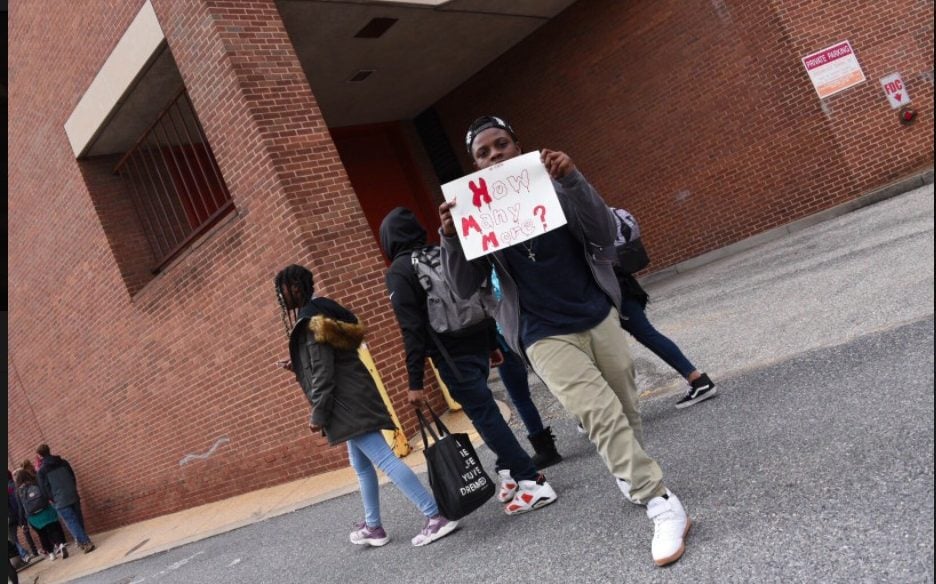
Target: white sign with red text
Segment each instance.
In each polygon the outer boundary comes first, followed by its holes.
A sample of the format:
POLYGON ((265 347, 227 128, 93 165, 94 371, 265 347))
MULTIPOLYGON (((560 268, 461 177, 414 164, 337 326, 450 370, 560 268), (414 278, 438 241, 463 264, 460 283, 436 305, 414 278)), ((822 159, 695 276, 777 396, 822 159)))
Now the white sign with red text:
POLYGON ((900 73, 893 73, 880 79, 881 85, 890 104, 893 109, 898 109, 910 103, 910 99, 903 82, 900 73))
POLYGON ((820 99, 824 98, 865 81, 866 79, 849 42, 847 40, 802 58, 803 63, 820 99))
POLYGON ((470 260, 531 239, 566 224, 566 220, 550 177, 540 158, 540 152, 534 151, 511 159, 442 185, 442 191, 447 202, 453 200, 457 203, 451 210, 456 230, 466 258, 470 260))

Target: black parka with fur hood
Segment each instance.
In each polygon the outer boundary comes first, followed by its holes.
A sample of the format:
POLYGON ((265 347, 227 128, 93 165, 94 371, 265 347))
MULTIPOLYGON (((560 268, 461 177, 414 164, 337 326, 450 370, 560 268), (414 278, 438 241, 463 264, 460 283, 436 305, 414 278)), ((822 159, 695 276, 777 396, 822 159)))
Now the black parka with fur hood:
POLYGON ((367 433, 395 427, 371 375, 359 357, 357 351, 364 337, 365 328, 352 313, 332 300, 320 297, 314 299, 301 309, 298 320, 290 335, 290 356, 297 379, 313 409, 310 422, 321 427, 330 444, 334 445, 367 433))

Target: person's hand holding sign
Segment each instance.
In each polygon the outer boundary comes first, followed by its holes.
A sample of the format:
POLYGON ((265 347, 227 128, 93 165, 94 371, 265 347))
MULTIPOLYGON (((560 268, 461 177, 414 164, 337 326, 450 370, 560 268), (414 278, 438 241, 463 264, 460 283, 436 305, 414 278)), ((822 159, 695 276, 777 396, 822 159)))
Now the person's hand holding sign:
POLYGON ((575 165, 567 154, 559 151, 554 151, 542 148, 540 157, 550 176, 554 179, 560 179, 566 176, 575 169, 575 165))
POLYGON ((451 201, 447 201, 440 205, 439 210, 439 214, 442 232, 445 236, 450 237, 456 235, 456 229, 451 210, 456 204, 455 198, 451 201))

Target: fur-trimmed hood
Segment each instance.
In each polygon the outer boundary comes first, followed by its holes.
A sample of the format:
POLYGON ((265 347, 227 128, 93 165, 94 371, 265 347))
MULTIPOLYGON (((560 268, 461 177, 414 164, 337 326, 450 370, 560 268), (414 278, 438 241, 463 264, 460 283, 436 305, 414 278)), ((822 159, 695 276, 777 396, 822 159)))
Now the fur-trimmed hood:
POLYGON ((351 351, 357 350, 363 340, 366 330, 365 326, 361 323, 352 323, 341 321, 322 315, 317 315, 308 320, 308 328, 314 335, 315 342, 329 345, 338 350, 351 351))
POLYGON ((298 321, 290 336, 290 357, 296 377, 312 408, 310 424, 321 427, 330 444, 336 444, 366 433, 382 430, 391 430, 395 427, 373 377, 357 353, 365 334, 365 327, 349 310, 326 298, 319 297, 312 300, 299 311, 298 321))
POLYGON ((307 330, 311 332, 316 343, 327 344, 338 350, 355 351, 363 340, 366 329, 353 313, 333 300, 323 297, 318 297, 306 304, 299 312, 297 321, 290 335, 290 346, 293 347, 300 340, 300 331, 307 330))

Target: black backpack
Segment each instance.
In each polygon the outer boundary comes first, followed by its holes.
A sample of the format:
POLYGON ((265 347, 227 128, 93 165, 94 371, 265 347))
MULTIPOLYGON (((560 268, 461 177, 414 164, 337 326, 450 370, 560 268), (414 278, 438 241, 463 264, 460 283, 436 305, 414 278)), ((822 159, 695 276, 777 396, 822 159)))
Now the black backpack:
POLYGON ((610 208, 617 225, 615 244, 617 263, 621 271, 628 274, 633 274, 647 267, 651 261, 640 238, 640 230, 636 220, 630 213, 623 209, 615 208, 610 208))
POLYGON ((25 510, 28 515, 34 515, 40 513, 49 506, 49 502, 38 485, 34 483, 23 487, 21 491, 21 500, 25 510))

